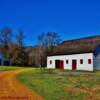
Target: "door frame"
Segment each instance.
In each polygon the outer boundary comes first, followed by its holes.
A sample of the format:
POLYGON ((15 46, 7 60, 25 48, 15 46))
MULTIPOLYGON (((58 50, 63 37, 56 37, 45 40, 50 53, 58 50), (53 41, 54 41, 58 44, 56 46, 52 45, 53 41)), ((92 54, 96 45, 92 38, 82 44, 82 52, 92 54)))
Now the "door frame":
POLYGON ((72 59, 72 70, 76 70, 77 68, 77 60, 76 59, 72 59))

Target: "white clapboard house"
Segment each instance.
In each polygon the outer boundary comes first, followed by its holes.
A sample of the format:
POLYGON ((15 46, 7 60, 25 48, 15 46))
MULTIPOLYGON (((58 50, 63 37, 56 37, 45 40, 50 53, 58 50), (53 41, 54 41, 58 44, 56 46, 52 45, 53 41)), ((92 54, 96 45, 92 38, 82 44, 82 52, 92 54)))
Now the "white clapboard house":
POLYGON ((10 66, 11 65, 11 61, 7 58, 6 58, 2 52, 0 52, 0 66, 10 66))
POLYGON ((53 50, 53 51, 47 58, 47 68, 54 69, 63 69, 74 70, 78 70, 93 71, 94 69, 99 70, 100 70, 100 36, 91 36, 93 37, 89 37, 73 40, 65 41, 63 42, 53 50))

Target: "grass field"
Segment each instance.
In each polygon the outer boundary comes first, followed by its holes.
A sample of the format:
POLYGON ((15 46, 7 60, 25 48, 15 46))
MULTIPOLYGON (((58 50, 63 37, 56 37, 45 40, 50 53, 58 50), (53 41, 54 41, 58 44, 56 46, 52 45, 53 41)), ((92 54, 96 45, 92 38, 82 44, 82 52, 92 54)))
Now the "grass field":
POLYGON ((21 67, 9 66, 0 66, 0 71, 1 71, 14 70, 19 68, 21 67))
POLYGON ((42 96, 47 100, 100 100, 100 71, 90 72, 77 72, 67 71, 63 72, 57 71, 48 71, 42 72, 37 69, 33 69, 30 71, 24 72, 19 75, 18 76, 17 78, 31 89, 37 93, 42 96))

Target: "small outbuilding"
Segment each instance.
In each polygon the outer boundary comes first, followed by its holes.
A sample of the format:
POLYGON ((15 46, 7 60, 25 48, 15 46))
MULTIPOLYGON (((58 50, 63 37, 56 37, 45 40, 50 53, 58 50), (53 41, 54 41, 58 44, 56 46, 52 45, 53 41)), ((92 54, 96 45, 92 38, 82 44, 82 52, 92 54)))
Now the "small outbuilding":
POLYGON ((100 70, 100 36, 91 36, 93 37, 89 37, 73 40, 65 41, 63 42, 53 50, 53 51, 47 58, 47 68, 53 69, 57 68, 55 69, 63 69, 74 70, 78 70, 93 71, 94 69, 99 70, 100 70))
POLYGON ((6 57, 5 56, 1 51, 0 54, 0 66, 10 66, 11 64, 11 60, 10 60, 6 57))

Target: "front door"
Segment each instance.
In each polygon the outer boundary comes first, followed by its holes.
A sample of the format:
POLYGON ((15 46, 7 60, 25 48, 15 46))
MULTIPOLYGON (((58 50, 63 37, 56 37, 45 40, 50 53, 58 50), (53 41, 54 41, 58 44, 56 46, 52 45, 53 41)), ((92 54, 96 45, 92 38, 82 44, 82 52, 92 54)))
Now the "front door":
POLYGON ((55 67, 58 69, 64 69, 64 64, 63 60, 56 60, 55 63, 55 67))
POLYGON ((60 69, 62 69, 63 71, 64 67, 64 63, 62 59, 60 62, 60 69))
POLYGON ((76 70, 77 66, 77 60, 72 60, 72 70, 76 70))

